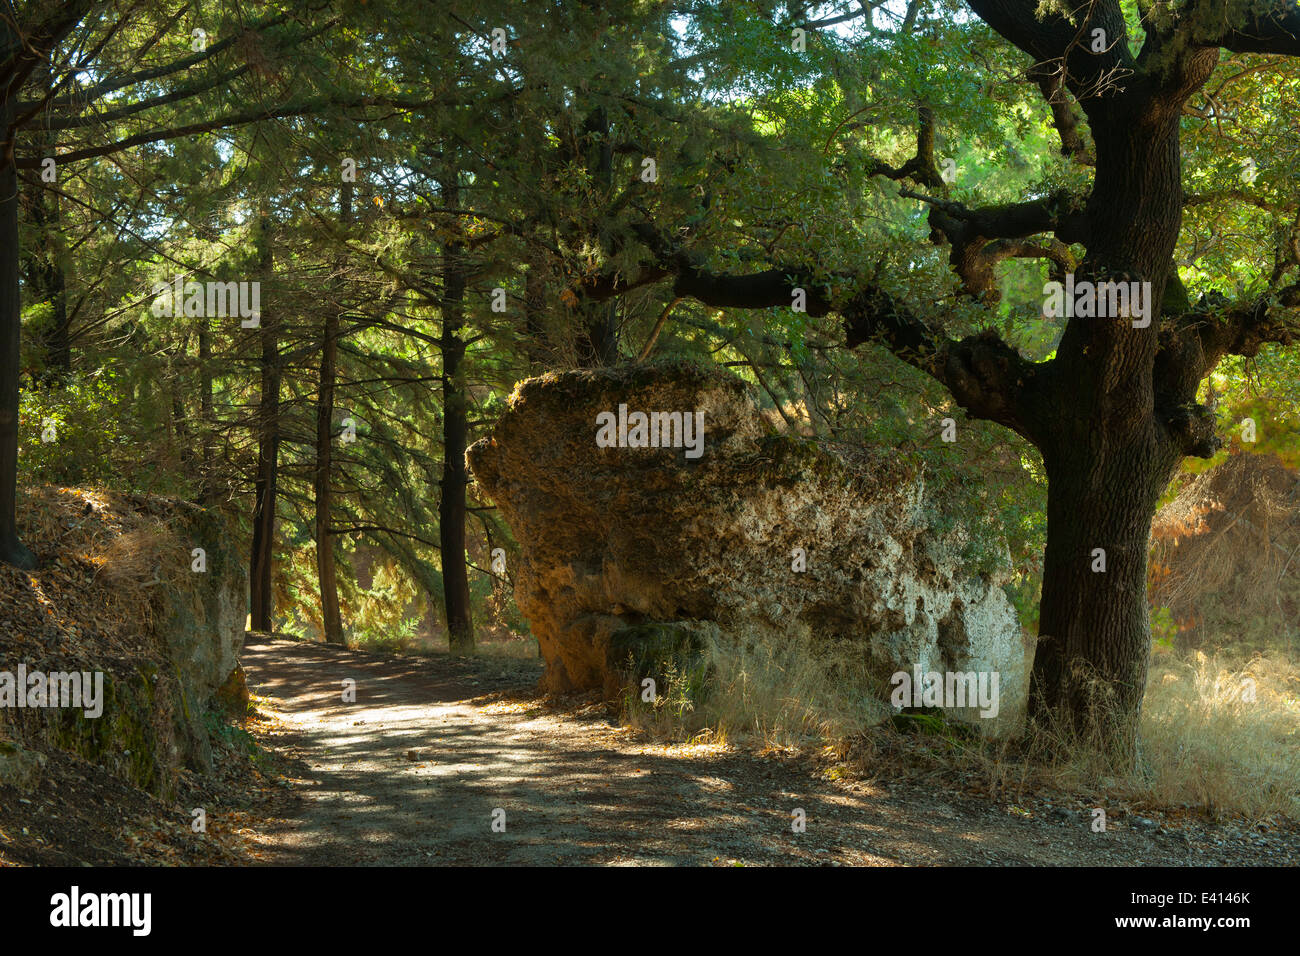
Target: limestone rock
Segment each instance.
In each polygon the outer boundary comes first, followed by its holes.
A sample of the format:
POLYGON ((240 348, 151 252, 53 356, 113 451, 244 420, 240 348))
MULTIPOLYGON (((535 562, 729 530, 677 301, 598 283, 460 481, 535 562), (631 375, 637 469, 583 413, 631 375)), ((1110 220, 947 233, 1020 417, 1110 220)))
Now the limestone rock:
POLYGON ((201 771, 211 769, 212 757, 206 714, 217 691, 236 667, 244 636, 248 574, 237 531, 228 517, 170 497, 97 493, 101 506, 86 508, 75 489, 37 489, 41 509, 63 516, 70 535, 59 543, 67 554, 46 555, 47 567, 75 566, 77 551, 93 553, 102 571, 81 587, 68 586, 69 574, 48 569, 47 589, 60 608, 59 615, 38 614, 31 598, 43 572, 9 579, 7 596, 15 622, 0 629, 1 670, 23 662, 29 671, 74 671, 102 676, 102 714, 89 717, 81 707, 0 708, 0 727, 30 752, 60 750, 74 753, 137 787, 171 800, 176 791, 181 766, 201 771), (205 571, 193 571, 191 552, 196 546, 205 549, 205 571), (41 636, 39 641, 14 642, 9 632, 41 636), (112 604, 115 613, 98 620, 93 609, 112 604))
POLYGON ((0 740, 0 785, 12 786, 20 790, 31 790, 39 782, 47 759, 44 754, 27 750, 10 741, 0 740))
POLYGON ((925 496, 924 475, 899 463, 886 451, 870 460, 849 461, 795 437, 775 433, 759 412, 748 384, 720 370, 680 362, 546 375, 519 383, 493 433, 470 448, 467 456, 476 481, 500 508, 522 550, 514 568, 517 604, 529 621, 547 665, 542 687, 554 692, 601 687, 612 696, 628 677, 619 668, 630 638, 665 640, 664 632, 644 625, 710 622, 731 633, 779 641, 797 627, 809 628, 815 638, 852 639, 884 683, 898 670, 998 670, 1001 694, 1017 693, 1023 681, 1023 647, 1017 620, 1001 586, 1006 572, 968 573, 960 555, 969 534, 957 522, 940 522, 925 496), (704 452, 693 458, 681 447, 597 447, 597 414, 618 411, 621 403, 631 411, 703 411, 704 452), (792 570, 794 549, 804 550, 806 571, 792 570))

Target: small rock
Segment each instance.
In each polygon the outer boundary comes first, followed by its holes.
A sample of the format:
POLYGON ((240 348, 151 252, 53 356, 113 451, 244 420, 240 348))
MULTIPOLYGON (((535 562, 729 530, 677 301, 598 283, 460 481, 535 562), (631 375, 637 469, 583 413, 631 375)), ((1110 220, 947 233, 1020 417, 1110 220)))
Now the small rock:
POLYGON ((0 784, 12 785, 20 790, 33 789, 40 779, 47 759, 43 753, 26 750, 16 744, 0 741, 0 784))

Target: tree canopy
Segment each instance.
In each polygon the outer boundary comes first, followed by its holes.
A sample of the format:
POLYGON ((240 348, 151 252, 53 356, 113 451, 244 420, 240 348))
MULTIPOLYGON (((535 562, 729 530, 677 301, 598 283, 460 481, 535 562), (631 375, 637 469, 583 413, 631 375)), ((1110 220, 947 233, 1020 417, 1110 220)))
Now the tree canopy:
POLYGON ((1120 760, 1131 759, 1151 640, 1147 592, 1148 531, 1159 499, 1187 459, 1214 459, 1247 417, 1252 440, 1295 460, 1295 314, 1300 305, 1300 133, 1290 108, 1300 93, 1300 7, 1286 0, 1012 0, 844 2, 459 2, 170 3, 165 0, 35 0, 0 12, 0 559, 27 568, 37 559, 20 540, 21 482, 94 480, 173 493, 241 513, 248 533, 255 627, 301 627, 331 640, 412 628, 421 615, 440 616, 456 648, 469 649, 485 614, 515 627, 495 549, 513 547, 507 530, 465 471, 464 448, 492 424, 515 381, 546 370, 682 356, 727 366, 757 385, 774 414, 811 441, 892 447, 926 462, 939 486, 1010 547, 1020 582, 1013 597, 1038 634, 1029 717, 1103 739, 1120 760), (261 309, 220 316, 185 308, 187 283, 257 283, 261 309))

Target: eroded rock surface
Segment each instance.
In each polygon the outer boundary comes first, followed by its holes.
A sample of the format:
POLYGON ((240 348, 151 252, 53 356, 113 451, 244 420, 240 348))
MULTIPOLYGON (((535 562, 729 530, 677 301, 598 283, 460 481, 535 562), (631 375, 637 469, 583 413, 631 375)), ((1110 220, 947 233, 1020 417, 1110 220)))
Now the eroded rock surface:
POLYGON ((530 622, 547 665, 543 687, 554 692, 600 687, 612 695, 623 684, 628 635, 655 633, 647 624, 712 622, 728 633, 777 642, 797 628, 809 628, 814 638, 857 640, 884 688, 897 670, 998 670, 1002 696, 1018 692, 1023 680, 1023 647, 1015 615, 1001 587, 1004 570, 975 574, 961 556, 969 535, 959 524, 938 521, 925 495, 923 476, 883 451, 877 460, 848 461, 798 438, 773 433, 745 383, 721 371, 684 363, 552 374, 520 383, 494 433, 467 453, 475 479, 501 509, 521 548, 514 567, 517 603, 530 622), (597 447, 597 416, 624 404, 631 411, 704 412, 704 449, 696 459, 683 448, 597 447), (806 571, 792 570, 796 548, 806 553, 806 571))
POLYGON ((176 499, 75 489, 36 488, 27 492, 25 515, 34 525, 26 536, 42 559, 40 568, 30 573, 0 567, 0 670, 13 675, 20 665, 29 673, 78 673, 103 683, 97 714, 76 706, 0 706, 0 746, 9 738, 16 751, 0 760, 0 779, 32 780, 32 762, 12 754, 69 750, 137 787, 165 797, 175 792, 181 768, 210 770, 212 759, 206 715, 216 694, 236 668, 243 642, 248 577, 239 538, 227 516, 176 499), (204 550, 203 573, 195 571, 193 548, 204 550))

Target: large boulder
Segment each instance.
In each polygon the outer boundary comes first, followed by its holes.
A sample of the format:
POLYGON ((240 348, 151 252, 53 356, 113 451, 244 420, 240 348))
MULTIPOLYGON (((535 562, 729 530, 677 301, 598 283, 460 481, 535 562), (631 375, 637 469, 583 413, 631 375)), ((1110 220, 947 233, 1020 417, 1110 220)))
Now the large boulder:
POLYGON ((493 433, 468 450, 474 479, 500 508, 521 549, 514 570, 517 603, 531 624, 547 666, 542 686, 553 693, 600 687, 612 697, 627 679, 628 642, 646 634, 687 633, 702 622, 733 634, 775 641, 800 629, 819 639, 853 639, 884 687, 896 671, 997 671, 1002 696, 1018 692, 1023 680, 1023 646, 1016 617, 1002 589, 1006 562, 985 573, 970 572, 961 557, 969 535, 960 523, 938 517, 925 497, 923 474, 887 453, 851 461, 797 437, 777 433, 759 412, 749 385, 719 370, 678 362, 547 375, 519 383, 493 433), (631 438, 638 439, 633 411, 703 413, 703 443, 697 447, 608 447, 607 412, 616 418, 624 405, 631 438), (794 570, 797 548, 805 554, 806 570, 794 570))

